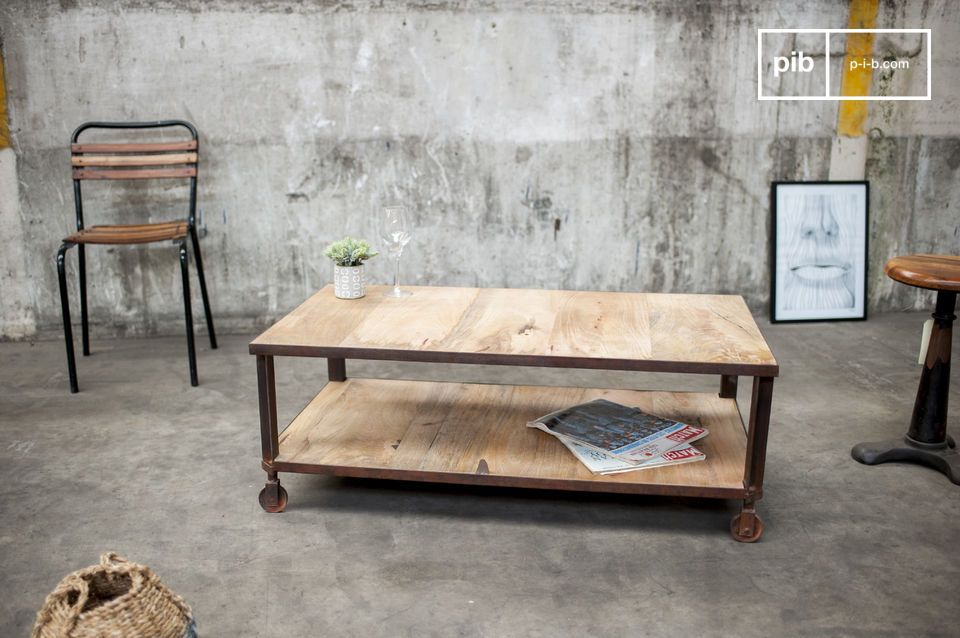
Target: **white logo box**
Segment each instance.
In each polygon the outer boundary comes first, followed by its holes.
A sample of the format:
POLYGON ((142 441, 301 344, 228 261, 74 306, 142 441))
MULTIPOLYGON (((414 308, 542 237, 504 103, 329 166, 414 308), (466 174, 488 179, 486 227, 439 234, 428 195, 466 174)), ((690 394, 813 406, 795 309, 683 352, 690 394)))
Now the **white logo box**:
POLYGON ((892 29, 758 29, 757 40, 757 96, 760 101, 844 101, 848 100, 871 101, 928 101, 932 99, 932 30, 928 28, 892 29), (852 33, 866 33, 877 34, 888 33, 911 34, 924 34, 926 41, 926 95, 894 96, 851 96, 833 95, 829 94, 830 80, 830 52, 829 39, 831 34, 849 34, 852 33), (763 95, 763 34, 823 34, 825 41, 825 86, 823 95, 801 95, 793 96, 763 95))

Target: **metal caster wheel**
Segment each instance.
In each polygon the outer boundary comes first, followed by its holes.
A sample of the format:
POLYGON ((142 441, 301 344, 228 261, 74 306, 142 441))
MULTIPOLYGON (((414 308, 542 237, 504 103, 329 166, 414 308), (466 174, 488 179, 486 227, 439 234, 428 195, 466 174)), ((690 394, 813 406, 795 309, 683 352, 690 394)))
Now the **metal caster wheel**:
POLYGON ((731 533, 734 539, 740 542, 749 543, 756 542, 762 536, 764 529, 764 525, 761 519, 755 513, 747 512, 742 512, 732 519, 730 526, 731 533), (744 517, 752 517, 752 529, 751 530, 750 521, 744 517))
POLYGON ((268 490, 271 486, 264 487, 259 494, 259 504, 266 512, 273 513, 283 512, 288 501, 288 494, 284 487, 276 485, 277 497, 275 503, 269 503, 267 494, 268 490))

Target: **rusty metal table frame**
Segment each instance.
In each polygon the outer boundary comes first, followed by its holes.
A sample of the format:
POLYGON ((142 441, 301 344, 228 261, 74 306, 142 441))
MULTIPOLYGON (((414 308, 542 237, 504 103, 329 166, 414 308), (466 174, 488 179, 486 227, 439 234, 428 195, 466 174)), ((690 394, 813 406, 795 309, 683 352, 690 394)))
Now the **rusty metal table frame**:
POLYGON ((447 363, 463 363, 560 367, 703 374, 721 374, 719 397, 736 399, 739 375, 753 377, 749 419, 746 425, 746 454, 742 489, 689 486, 630 485, 628 491, 623 488, 597 491, 626 491, 637 494, 653 494, 742 500, 741 509, 731 522, 731 533, 736 540, 746 542, 758 541, 763 532, 763 522, 757 514, 756 505, 763 495, 763 483, 774 377, 779 373, 778 365, 753 365, 610 359, 570 360, 523 355, 511 355, 390 350, 379 351, 367 348, 250 345, 250 353, 256 355, 262 451, 262 467, 268 476, 260 497, 260 505, 270 513, 284 510, 288 499, 286 491, 280 484, 278 472, 326 474, 344 476, 550 489, 582 490, 562 480, 511 477, 507 480, 487 474, 443 475, 428 472, 422 475, 406 470, 380 470, 373 468, 292 464, 276 461, 279 454, 279 436, 274 356, 319 357, 327 359, 329 381, 346 381, 346 359, 389 360, 447 363))

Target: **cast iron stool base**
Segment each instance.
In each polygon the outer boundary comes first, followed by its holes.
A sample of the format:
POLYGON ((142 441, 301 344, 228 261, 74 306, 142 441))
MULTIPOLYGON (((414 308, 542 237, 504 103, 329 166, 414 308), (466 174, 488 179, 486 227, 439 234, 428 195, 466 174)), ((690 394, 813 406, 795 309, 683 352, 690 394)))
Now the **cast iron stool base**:
POLYGON ((946 475, 955 484, 960 485, 960 454, 952 437, 948 436, 944 444, 931 446, 918 443, 905 436, 892 440, 860 443, 853 447, 851 454, 854 459, 866 465, 873 465, 891 461, 902 461, 916 463, 931 467, 946 475))
POLYGON ((955 484, 960 485, 960 455, 952 438, 946 434, 948 394, 949 390, 951 345, 956 293, 942 290, 938 293, 933 327, 921 376, 910 426, 906 435, 897 439, 880 442, 861 443, 853 447, 851 454, 854 459, 864 464, 871 465, 892 461, 906 461, 926 465, 943 473, 955 484))

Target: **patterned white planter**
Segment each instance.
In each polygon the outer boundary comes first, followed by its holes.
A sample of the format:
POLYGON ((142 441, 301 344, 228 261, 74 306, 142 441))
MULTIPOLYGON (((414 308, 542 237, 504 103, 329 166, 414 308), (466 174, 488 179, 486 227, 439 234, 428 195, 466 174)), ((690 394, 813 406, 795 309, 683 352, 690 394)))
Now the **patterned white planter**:
POLYGON ((364 286, 365 282, 364 269, 363 265, 351 267, 341 267, 334 264, 334 275, 335 297, 343 299, 355 299, 363 297, 365 294, 364 286))

